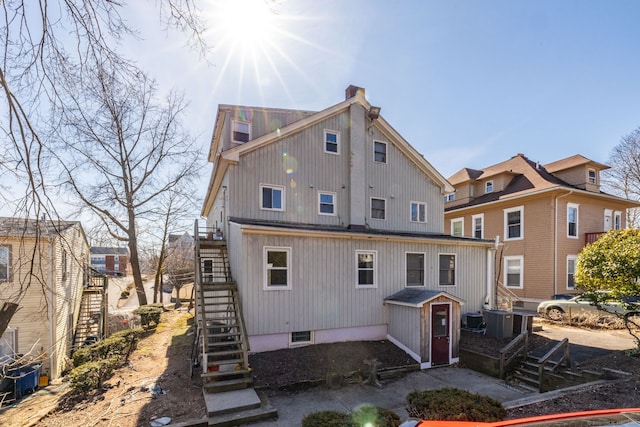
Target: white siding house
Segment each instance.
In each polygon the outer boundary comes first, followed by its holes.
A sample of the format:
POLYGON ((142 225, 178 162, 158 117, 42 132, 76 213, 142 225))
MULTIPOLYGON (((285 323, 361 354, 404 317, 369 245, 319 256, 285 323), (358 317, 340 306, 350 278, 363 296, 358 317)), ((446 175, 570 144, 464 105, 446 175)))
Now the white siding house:
POLYGON ((353 340, 391 339, 425 366, 457 361, 457 341, 450 346, 445 358, 432 363, 430 317, 413 309, 407 313, 424 327, 412 335, 408 325, 391 324, 405 308, 446 302, 455 307, 447 312, 446 333, 456 341, 459 334, 461 312, 476 312, 491 303, 494 255, 493 243, 483 239, 460 238, 444 234, 444 195, 454 191, 450 183, 369 104, 362 88, 348 87, 345 100, 320 112, 315 112, 223 105, 219 106, 209 157, 214 166, 202 211, 209 228, 221 230, 228 247, 230 269, 240 295, 251 351, 258 352, 298 345, 353 340), (427 292, 405 300, 404 289, 415 289, 427 292))

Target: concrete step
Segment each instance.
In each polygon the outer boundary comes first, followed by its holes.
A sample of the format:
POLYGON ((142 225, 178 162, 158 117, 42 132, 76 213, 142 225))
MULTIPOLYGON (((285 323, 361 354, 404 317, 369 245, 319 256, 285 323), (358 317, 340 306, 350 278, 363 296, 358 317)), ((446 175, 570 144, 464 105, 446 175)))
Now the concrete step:
POLYGON ((206 393, 203 389, 203 394, 207 411, 208 417, 244 411, 246 410, 260 408, 262 403, 259 397, 253 388, 238 390, 234 390, 218 393, 206 393))

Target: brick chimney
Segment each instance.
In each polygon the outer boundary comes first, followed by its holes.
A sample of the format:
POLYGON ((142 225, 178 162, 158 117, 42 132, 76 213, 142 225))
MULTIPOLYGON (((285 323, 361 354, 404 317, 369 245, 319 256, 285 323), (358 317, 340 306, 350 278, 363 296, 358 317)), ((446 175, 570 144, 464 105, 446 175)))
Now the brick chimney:
POLYGON ((354 85, 350 85, 346 88, 345 93, 345 100, 354 97, 359 92, 361 92, 364 96, 365 92, 365 89, 354 85))

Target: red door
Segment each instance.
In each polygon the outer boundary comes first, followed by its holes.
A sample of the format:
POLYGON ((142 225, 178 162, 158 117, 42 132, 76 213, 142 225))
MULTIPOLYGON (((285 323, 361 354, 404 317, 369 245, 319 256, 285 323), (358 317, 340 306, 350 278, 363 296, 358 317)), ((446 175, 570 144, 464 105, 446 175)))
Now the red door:
POLYGON ((434 304, 430 307, 432 312, 431 319, 431 350, 431 361, 432 365, 438 365, 449 364, 450 360, 450 315, 449 317, 450 307, 448 304, 434 304))

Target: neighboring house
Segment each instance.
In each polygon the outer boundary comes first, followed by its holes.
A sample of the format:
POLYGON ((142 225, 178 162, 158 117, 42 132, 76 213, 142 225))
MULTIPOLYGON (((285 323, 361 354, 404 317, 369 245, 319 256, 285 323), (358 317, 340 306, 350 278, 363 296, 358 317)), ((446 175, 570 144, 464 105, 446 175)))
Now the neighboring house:
POLYGON ((129 256, 128 248, 106 247, 91 247, 91 267, 100 273, 115 276, 126 276, 129 256))
POLYGON ((187 232, 183 234, 169 234, 168 241, 168 247, 171 249, 193 249, 194 240, 192 236, 187 232))
MULTIPOLYGON (((319 112, 225 105, 219 106, 209 157, 214 166, 202 213, 207 220, 209 238, 219 228, 226 242, 232 279, 237 285, 251 351, 258 352, 308 344, 356 340, 391 339, 425 367, 456 362, 458 355, 458 340, 462 313, 479 311, 491 303, 495 253, 492 241, 453 237, 444 233, 444 195, 454 190, 445 178, 390 125, 365 98, 364 90, 350 85, 344 101, 319 112)), ((201 261, 204 282, 213 262, 201 261)))
POLYGON ((13 359, 19 354, 42 363, 43 369, 54 379, 60 376, 65 359, 71 356, 74 335, 79 319, 83 290, 86 280, 86 271, 89 260, 89 246, 81 223, 72 221, 42 221, 2 217, 0 221, 0 301, 16 303, 19 307, 11 319, 5 332, 0 339, 0 356, 7 356, 13 359))
POLYGON ((604 193, 600 189, 600 172, 609 167, 578 155, 543 165, 529 160, 521 153, 508 160, 481 170, 463 169, 449 178, 456 191, 445 196, 445 229, 448 234, 484 239, 496 239, 499 243, 496 261, 497 281, 505 295, 512 295, 515 304, 527 309, 534 309, 541 300, 550 299, 556 294, 577 293, 573 278, 578 254, 584 246, 608 230, 626 228, 626 209, 636 207, 640 204, 604 193))

